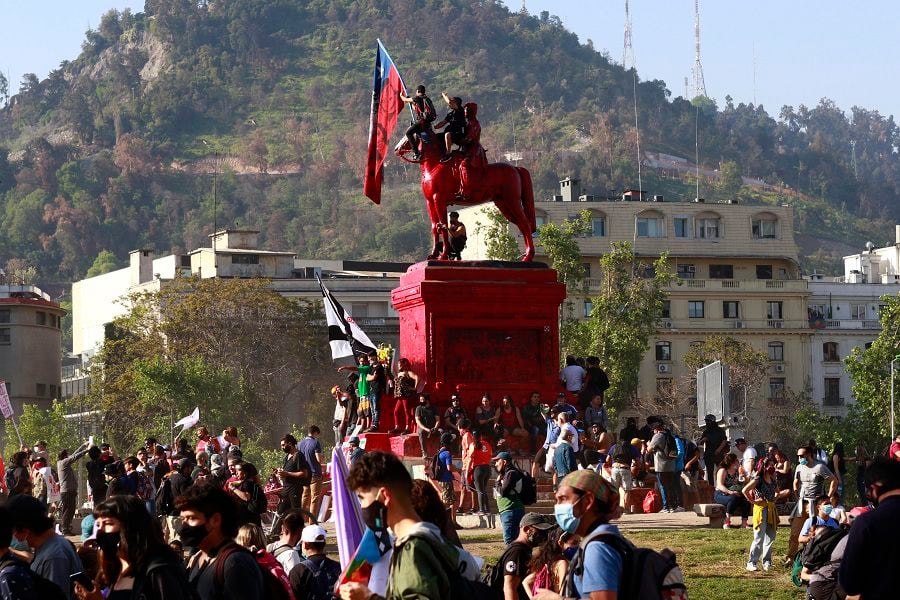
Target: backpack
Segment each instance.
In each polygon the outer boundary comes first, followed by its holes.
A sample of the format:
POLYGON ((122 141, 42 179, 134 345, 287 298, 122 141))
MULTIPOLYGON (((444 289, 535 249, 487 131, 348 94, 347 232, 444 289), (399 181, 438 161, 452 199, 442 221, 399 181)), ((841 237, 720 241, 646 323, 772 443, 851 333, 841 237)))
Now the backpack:
MULTIPOLYGON (((263 598, 270 600, 295 600, 293 593, 286 575, 287 589, 283 581, 273 574, 274 569, 267 568, 260 566, 256 556, 254 556, 246 549, 234 542, 228 542, 219 552, 215 561, 214 583, 217 597, 221 597, 225 578, 225 562, 232 553, 243 552, 250 554, 258 566, 262 576, 264 587, 263 598)), ((282 574, 284 574, 283 568, 278 564, 282 574)))
POLYGON ((172 514, 175 509, 175 498, 170 479, 168 477, 163 479, 157 492, 156 508, 158 516, 168 516, 172 514))
POLYGON ((247 510, 255 515, 259 515, 267 511, 268 505, 266 495, 259 485, 254 484, 253 492, 247 503, 247 510))
POLYGON ((688 596, 682 572, 676 561, 675 555, 669 548, 659 552, 646 548, 637 548, 620 536, 610 532, 598 532, 590 534, 584 538, 579 546, 579 551, 571 561, 564 587, 566 597, 577 597, 574 584, 574 577, 584 573, 584 552, 588 544, 597 541, 602 541, 610 545, 622 556, 623 570, 617 597, 623 600, 687 600, 688 596))
POLYGON ((154 493, 153 485, 149 478, 145 473, 135 471, 136 489, 136 494, 142 501, 147 502, 153 499, 154 493))
POLYGON ((674 435, 669 432, 665 432, 665 441, 663 451, 664 454, 667 459, 677 459, 679 454, 678 447, 676 440, 674 435))
POLYGON ((503 569, 499 563, 492 565, 486 565, 484 574, 480 582, 487 588, 487 594, 483 597, 500 600, 504 598, 504 574, 503 569))
POLYGON ((523 471, 519 471, 522 477, 521 480, 521 487, 518 493, 518 499, 526 506, 534 504, 537 500, 537 485, 535 479, 528 473, 523 471))
POLYGON ((300 562, 312 573, 311 589, 308 596, 309 600, 332 600, 334 597, 334 590, 341 573, 340 563, 326 557, 321 560, 317 561, 310 559, 306 559, 300 562))
POLYGON ((847 535, 847 531, 842 528, 835 529, 829 528, 825 531, 817 534, 806 546, 803 550, 801 556, 801 565, 812 571, 816 570, 831 561, 831 554, 839 542, 847 535))
POLYGON ((647 514, 657 513, 662 509, 663 505, 660 493, 656 488, 651 488, 645 496, 642 505, 643 512, 647 514))
POLYGON ((440 453, 447 448, 441 447, 441 449, 432 457, 430 467, 431 479, 438 480, 440 475, 444 474, 446 471, 446 465, 442 463, 439 459, 440 453))
POLYGON ((430 123, 436 120, 437 115, 436 110, 433 103, 429 97, 425 96, 423 104, 423 117, 426 122, 430 123))
POLYGON ((66 600, 66 596, 62 590, 53 582, 39 574, 31 570, 28 565, 16 558, 10 557, 0 563, 0 575, 9 568, 17 565, 22 567, 30 576, 35 597, 44 600, 66 600))
POLYGON ((673 436, 676 444, 677 451, 676 470, 681 472, 684 468, 686 455, 686 450, 685 441, 681 437, 677 436, 673 436))

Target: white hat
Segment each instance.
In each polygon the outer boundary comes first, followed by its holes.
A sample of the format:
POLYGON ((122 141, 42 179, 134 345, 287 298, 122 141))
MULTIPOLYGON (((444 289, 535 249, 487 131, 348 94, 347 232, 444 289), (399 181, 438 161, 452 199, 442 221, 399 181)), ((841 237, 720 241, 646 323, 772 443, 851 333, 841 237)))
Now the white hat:
POLYGON ((320 543, 325 542, 327 533, 325 529, 317 525, 308 525, 303 529, 300 541, 308 543, 320 543))

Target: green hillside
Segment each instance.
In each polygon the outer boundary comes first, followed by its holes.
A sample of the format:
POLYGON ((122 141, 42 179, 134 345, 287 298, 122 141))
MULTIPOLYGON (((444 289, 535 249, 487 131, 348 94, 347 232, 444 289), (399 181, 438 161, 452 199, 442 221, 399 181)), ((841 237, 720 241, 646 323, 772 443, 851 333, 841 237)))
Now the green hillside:
MULTIPOLYGON (((36 268, 38 281, 57 282, 83 277, 101 252, 110 251, 122 261, 128 250, 144 245, 166 253, 204 245, 213 225, 213 178, 217 180, 218 225, 259 228, 266 247, 290 249, 303 256, 414 260, 425 256, 427 225, 417 170, 396 160, 387 164, 383 205, 377 208, 361 195, 375 40, 381 37, 409 86, 425 82, 436 99, 442 89, 480 103, 484 144, 492 161, 511 151, 523 152, 539 198, 554 193, 561 177, 580 176, 588 193, 603 194, 637 185, 632 75, 565 29, 554 16, 513 13, 496 0, 147 0, 144 13, 110 11, 85 38, 81 53, 42 80, 28 74, 0 112, 0 255, 0 266, 36 268)), ((639 81, 638 103, 641 149, 693 157, 696 124, 706 168, 733 161, 742 173, 778 187, 736 191, 727 186, 706 184, 700 191, 710 201, 740 194, 741 200, 795 204, 807 267, 826 268, 847 248, 891 239, 891 223, 900 219, 900 135, 894 120, 858 107, 846 115, 825 99, 816 107, 783 107, 775 119, 761 106, 673 98, 664 81, 639 81), (848 149, 851 138, 856 142, 857 165, 854 173, 848 149)), ((644 170, 643 188, 675 199, 695 196, 691 181, 665 179, 644 170)))

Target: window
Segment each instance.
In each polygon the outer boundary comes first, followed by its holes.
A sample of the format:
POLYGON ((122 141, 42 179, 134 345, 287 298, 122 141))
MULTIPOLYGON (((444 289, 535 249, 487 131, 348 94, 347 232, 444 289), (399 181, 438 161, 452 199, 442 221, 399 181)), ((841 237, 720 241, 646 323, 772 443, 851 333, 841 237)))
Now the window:
POLYGON ((739 318, 739 301, 723 301, 723 318, 730 319, 735 319, 739 318))
POLYGON ((10 345, 11 341, 11 328, 0 328, 0 345, 10 345))
POLYGON ((671 318, 671 302, 668 300, 664 300, 663 303, 662 314, 662 318, 671 318))
POLYGON ((695 266, 691 264, 679 264, 676 268, 676 272, 678 277, 682 279, 694 279, 696 270, 695 266))
POLYGON ((783 302, 779 301, 767 301, 767 318, 771 320, 781 320, 783 317, 783 302))
POLYGON ((824 378, 824 391, 823 406, 840 406, 843 404, 842 399, 840 396, 840 378, 824 378))
POLYGON ((0 312, 0 323, 11 323, 11 313, 10 309, 2 309, 0 312))
POLYGON ((783 362, 784 358, 784 343, 775 341, 777 342, 768 342, 768 360, 772 362, 783 362))
POLYGON ((36 383, 36 396, 41 398, 46 397, 47 393, 47 385, 42 383, 36 383))
POLYGON ((673 221, 674 229, 674 234, 676 238, 690 238, 690 219, 687 217, 675 217, 673 221))
POLYGON ((826 304, 810 304, 808 310, 808 315, 810 320, 825 319, 827 314, 827 318, 831 318, 831 312, 826 304))
POLYGON ((36 314, 36 324, 39 325, 46 325, 47 321, 46 317, 48 317, 46 313, 42 311, 37 311, 36 314))
POLYGON ((720 236, 720 220, 717 218, 702 218, 697 220, 697 237, 701 239, 718 239, 720 236))
POLYGON ((867 350, 871 347, 873 343, 871 342, 866 342, 864 345, 864 349, 867 350))
POLYGON ((866 304, 850 304, 850 318, 854 320, 864 320, 866 317, 866 304))
POLYGON ((656 274, 656 270, 654 265, 651 264, 647 265, 643 265, 640 267, 640 276, 645 279, 650 279, 654 278, 656 274))
POLYGON ((661 238, 665 236, 664 221, 662 218, 650 217, 638 217, 636 223, 637 233, 637 237, 661 238))
POLYGON ((56 399, 58 399, 59 392, 59 388, 55 385, 51 384, 50 386, 49 384, 50 397, 56 399))
POLYGON ((762 218, 752 220, 752 237, 758 239, 772 239, 776 238, 776 232, 777 220, 769 218, 762 218))
POLYGON ((591 301, 584 301, 583 306, 584 311, 584 315, 585 319, 590 317, 593 310, 593 305, 591 301))
POLYGON ((582 263, 583 275, 586 278, 590 278, 591 274, 591 264, 588 262, 584 263, 582 263))
POLYGON ((711 279, 733 279, 733 265, 717 265, 711 264, 709 267, 709 275, 711 279))
POLYGON ((661 341, 656 343, 655 348, 656 361, 671 361, 671 343, 667 341, 661 341))
POLYGON ((259 264, 259 256, 251 254, 235 254, 231 256, 231 260, 232 264, 247 265, 255 265, 259 264))
POLYGON ((704 318, 705 301, 688 301, 688 314, 689 318, 704 318))
POLYGON ((776 400, 780 401, 784 399, 785 385, 785 378, 770 378, 769 383, 769 398, 772 400, 776 400))
POLYGON ((827 362, 839 362, 838 345, 836 342, 824 342, 823 345, 823 360, 827 362))
POLYGON ((606 237, 605 224, 605 217, 594 217, 591 219, 592 229, 592 237, 606 237))
POLYGON ((772 279, 772 275, 773 271, 772 269, 772 265, 756 265, 756 275, 757 279, 772 279))

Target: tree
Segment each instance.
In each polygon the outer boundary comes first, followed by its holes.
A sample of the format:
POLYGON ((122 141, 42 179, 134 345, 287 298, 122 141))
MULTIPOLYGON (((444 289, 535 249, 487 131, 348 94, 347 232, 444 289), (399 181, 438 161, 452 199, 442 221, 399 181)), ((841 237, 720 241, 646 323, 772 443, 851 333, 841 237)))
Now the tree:
POLYGON ((743 185, 741 170, 740 166, 734 161, 728 161, 720 163, 719 170, 718 190, 724 199, 735 199, 738 195, 743 185))
POLYGON ((717 361, 719 361, 728 366, 729 386, 732 413, 747 413, 754 404, 752 394, 762 386, 767 371, 768 359, 766 353, 754 349, 750 344, 729 336, 715 334, 707 337, 703 343, 691 347, 684 357, 684 364, 693 371, 717 361))
POLYGON ((593 309, 589 323, 592 350, 598 357, 610 380, 607 404, 613 412, 635 402, 638 385, 638 374, 641 362, 649 347, 649 339, 656 331, 656 324, 662 315, 666 294, 663 288, 677 279, 669 270, 666 252, 652 263, 637 259, 630 242, 615 242, 610 252, 600 258, 601 274, 600 293, 592 298, 593 309))
POLYGON ((538 242, 548 256, 551 267, 557 271, 559 281, 566 285, 567 297, 564 304, 560 320, 560 350, 562 355, 584 355, 589 347, 590 337, 586 323, 578 317, 573 297, 586 298, 588 291, 582 255, 577 240, 591 232, 591 211, 584 210, 577 217, 559 224, 547 223, 538 228, 538 242))
POLYGON ((114 253, 107 250, 102 250, 95 259, 92 265, 88 270, 85 277, 88 278, 107 273, 119 268, 119 264, 114 253))
POLYGON ((313 374, 320 370, 326 346, 319 305, 289 300, 271 289, 267 280, 178 278, 158 291, 137 294, 129 298, 130 312, 112 322, 103 346, 94 362, 98 384, 92 391, 97 408, 101 410, 105 429, 117 443, 127 448, 145 434, 166 431, 172 410, 186 413, 201 405, 204 423, 217 428, 232 424, 240 425, 248 438, 267 438, 316 408, 310 400, 324 384, 314 380, 313 374))
POLYGON ((520 255, 519 247, 509 228, 509 223, 496 207, 492 207, 483 212, 487 219, 487 223, 476 222, 475 226, 476 232, 483 233, 488 259, 515 261, 520 255))
MULTIPOLYGON (((67 412, 65 403, 54 399, 50 409, 43 409, 33 404, 24 404, 21 415, 16 416, 19 432, 25 445, 40 440, 46 441, 52 459, 55 459, 55 454, 63 449, 68 449, 70 453, 85 440, 80 438, 77 422, 65 419, 67 412)), ((5 420, 6 430, 6 454, 9 455, 12 448, 18 448, 18 439, 14 428, 9 420, 5 420)), ((55 460, 51 460, 51 465, 55 467, 55 460)))
MULTIPOLYGON (((891 387, 890 364, 900 353, 900 295, 882 297, 883 307, 880 313, 881 331, 876 339, 868 349, 854 348, 844 362, 847 370, 853 380, 853 394, 856 399, 856 406, 863 429, 871 433, 870 437, 884 441, 890 434, 890 397, 891 387)), ((900 389, 900 369, 895 368, 894 381, 895 395, 900 389)))

